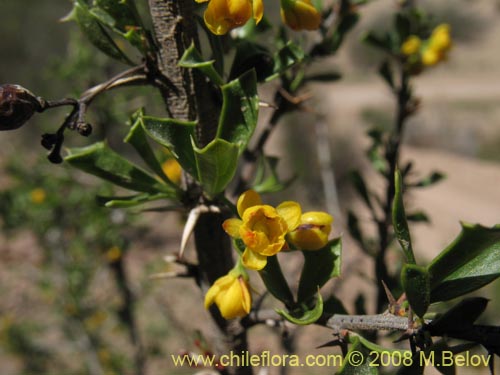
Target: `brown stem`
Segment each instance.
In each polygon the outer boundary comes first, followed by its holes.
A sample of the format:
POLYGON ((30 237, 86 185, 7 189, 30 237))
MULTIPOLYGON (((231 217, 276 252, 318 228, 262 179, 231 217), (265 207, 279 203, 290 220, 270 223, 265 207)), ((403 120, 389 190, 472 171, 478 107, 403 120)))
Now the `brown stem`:
MULTIPOLYGON (((179 67, 178 62, 185 51, 191 44, 198 45, 198 39, 193 8, 194 1, 149 0, 150 11, 159 48, 157 59, 159 70, 167 81, 169 89, 161 89, 169 116, 182 120, 198 120, 197 143, 202 147, 212 140, 217 130, 218 111, 213 109, 221 107, 214 102, 218 99, 209 82, 195 71, 179 67)), ((199 264, 197 280, 204 293, 216 279, 226 274, 234 265, 230 240, 221 227, 226 215, 222 213, 215 213, 211 212, 200 215, 194 230, 196 249, 199 264)), ((246 331, 237 319, 228 323, 221 317, 216 309, 212 308, 210 312, 216 327, 219 353, 224 354, 230 353, 231 350, 237 353, 248 349, 246 331)), ((197 205, 204 202, 195 183, 191 181, 188 185, 190 200, 187 204, 197 205)), ((233 375, 251 375, 253 370, 249 367, 225 369, 225 373, 233 375)))
POLYGON ((377 312, 383 311, 386 304, 386 295, 381 281, 386 282, 390 290, 394 287, 392 278, 389 276, 385 259, 386 252, 392 240, 391 236, 392 218, 392 203, 395 193, 395 186, 394 175, 398 164, 400 147, 404 129, 405 122, 409 114, 408 109, 408 104, 411 97, 409 89, 408 77, 402 66, 400 66, 401 71, 400 80, 400 87, 396 90, 397 100, 397 113, 395 121, 395 128, 390 137, 386 145, 385 156, 389 169, 387 176, 387 184, 383 219, 378 223, 379 241, 379 251, 375 258, 375 272, 378 283, 377 304, 377 312))

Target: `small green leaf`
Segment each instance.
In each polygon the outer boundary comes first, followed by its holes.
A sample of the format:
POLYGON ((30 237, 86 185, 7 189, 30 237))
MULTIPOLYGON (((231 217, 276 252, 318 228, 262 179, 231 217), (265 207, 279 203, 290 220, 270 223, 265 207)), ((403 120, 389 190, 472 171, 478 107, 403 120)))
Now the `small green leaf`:
POLYGON ((322 316, 323 310, 323 301, 320 293, 318 291, 317 295, 317 299, 314 308, 308 309, 303 305, 294 310, 290 312, 281 309, 277 309, 276 312, 287 320, 297 325, 306 325, 311 324, 315 322, 322 316))
POLYGON ((184 54, 179 61, 178 65, 185 68, 198 69, 209 78, 217 85, 222 85, 223 81, 221 77, 217 71, 214 67, 214 60, 209 61, 205 61, 198 50, 196 48, 193 42, 189 48, 185 50, 184 54))
POLYGON ((431 262, 428 268, 431 275, 431 302, 444 301, 460 296, 478 289, 500 277, 500 225, 489 228, 477 225, 462 223, 462 230, 459 236, 431 262))
POLYGON ((120 186, 136 191, 152 193, 162 192, 167 193, 171 192, 169 187, 163 184, 145 171, 134 165, 112 150, 103 141, 86 147, 69 150, 69 154, 65 159, 70 165, 120 186))
POLYGON ((251 42, 247 40, 242 40, 237 43, 235 56, 233 60, 229 77, 230 80, 235 79, 250 70, 254 69, 256 73, 257 81, 261 82, 273 73, 274 61, 272 56, 268 49, 259 44, 251 42))
POLYGON ((252 184, 252 189, 259 193, 273 193, 281 191, 288 187, 293 182, 295 178, 294 176, 284 181, 282 181, 278 175, 277 166, 279 159, 275 157, 269 157, 262 154, 257 163, 257 169, 255 174, 255 178, 252 184))
POLYGON ((153 171, 172 188, 172 192, 175 192, 179 190, 177 186, 173 182, 168 179, 147 140, 146 133, 142 125, 144 113, 143 113, 142 109, 132 116, 135 120, 129 132, 123 141, 132 145, 140 156, 145 162, 149 168, 153 171))
POLYGON ((481 297, 474 297, 470 298, 467 298, 461 301, 450 309, 445 313, 432 321, 428 326, 429 332, 435 336, 441 336, 456 332, 462 332, 473 325, 474 323, 486 309, 488 303, 488 299, 481 297))
POLYGON ((95 0, 94 2, 95 6, 101 9, 107 13, 114 21, 114 26, 124 32, 129 28, 135 26, 142 26, 142 23, 134 1, 132 0, 122 0, 118 1, 114 0, 95 0))
POLYGON ((399 39, 401 43, 405 41, 410 34, 410 20, 408 15, 400 12, 401 13, 396 13, 394 21, 395 28, 397 32, 399 39))
POLYGON ((395 85, 394 86, 394 81, 393 74, 389 60, 384 60, 382 64, 380 66, 378 71, 380 75, 386 82, 390 87, 394 89, 395 85))
POLYGON ((348 338, 351 345, 347 354, 344 359, 342 366, 336 374, 341 375, 378 375, 378 369, 374 366, 370 366, 371 362, 370 355, 370 350, 363 345, 358 335, 349 335, 348 338))
POLYGON ((357 192, 361 197, 369 209, 370 208, 373 212, 373 207, 371 201, 369 192, 363 177, 362 176, 357 170, 353 170, 350 174, 350 178, 357 192))
POLYGON ((266 82, 271 80, 277 77, 283 73, 288 69, 303 60, 305 56, 305 54, 301 47, 289 40, 286 45, 281 48, 274 56, 274 74, 266 79, 266 82))
POLYGON ((331 241, 322 249, 314 251, 302 251, 304 258, 304 263, 298 287, 298 303, 307 302, 326 282, 335 277, 340 276, 341 270, 341 260, 342 246, 341 237, 331 241))
POLYGON ((212 197, 222 192, 231 181, 236 171, 238 160, 238 146, 221 139, 216 138, 205 147, 200 149, 193 145, 194 152, 198 167, 198 172, 199 180, 203 186, 205 191, 212 197))
POLYGON ((416 187, 427 187, 432 185, 440 181, 445 178, 445 175, 439 172, 433 172, 432 174, 416 183, 409 186, 416 187))
POLYGON ((391 42, 387 36, 381 37, 372 32, 368 32, 362 37, 362 41, 366 43, 375 48, 380 49, 386 52, 390 52, 392 51, 392 47, 391 42))
POLYGON ((394 177, 395 179, 395 193, 392 210, 392 217, 395 234, 402 248, 408 263, 416 264, 415 258, 413 252, 410 233, 408 226, 403 201, 403 183, 401 173, 397 170, 394 177))
POLYGON ((258 116, 259 101, 257 93, 257 86, 255 72, 252 70, 247 72, 238 78, 230 82, 222 87, 223 103, 218 126, 217 137, 237 146, 238 148, 238 154, 241 154, 245 149, 256 127, 258 116))
POLYGON ((431 221, 430 220, 426 213, 420 211, 412 213, 406 215, 407 221, 416 222, 423 222, 428 223, 431 221))
POLYGON ((145 193, 131 196, 117 197, 98 197, 98 202, 106 207, 113 208, 126 208, 131 207, 158 200, 165 199, 171 199, 176 198, 176 194, 167 194, 163 193, 153 194, 145 193))
POLYGON ((331 38, 330 51, 332 53, 338 50, 338 49, 342 44, 344 40, 346 34, 356 25, 359 20, 360 16, 358 13, 349 13, 341 18, 341 20, 333 34, 331 38))
POLYGON ((74 5, 74 9, 71 14, 71 16, 66 19, 74 19, 77 23, 83 32, 93 45, 109 56, 130 65, 133 65, 133 63, 116 44, 97 17, 92 13, 87 5, 80 0, 76 0, 74 5))
POLYGON ((429 273, 425 267, 420 266, 413 264, 405 264, 401 272, 401 280, 403 289, 405 292, 410 305, 412 309, 418 316, 422 318, 428 309, 430 302, 430 277, 429 273))
POLYGON ((138 116, 138 119, 146 132, 150 137, 161 145, 167 148, 178 161, 184 170, 191 174, 195 179, 199 180, 195 155, 192 143, 192 138, 194 138, 196 122, 181 121, 168 118, 158 118, 147 116, 138 116))
POLYGON ((287 282, 283 274, 279 263, 276 255, 268 257, 266 266, 258 272, 263 281, 265 285, 268 292, 276 298, 285 304, 285 306, 289 307, 294 305, 294 299, 287 282))

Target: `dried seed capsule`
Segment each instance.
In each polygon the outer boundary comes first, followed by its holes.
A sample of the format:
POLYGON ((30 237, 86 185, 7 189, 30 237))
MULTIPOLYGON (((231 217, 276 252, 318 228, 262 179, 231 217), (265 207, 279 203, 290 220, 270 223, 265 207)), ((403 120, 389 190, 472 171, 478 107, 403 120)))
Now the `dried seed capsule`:
POLYGON ((35 95, 28 90, 18 85, 12 84, 0 85, 0 130, 11 130, 19 128, 29 120, 35 111, 41 111, 42 109, 41 99, 36 97, 35 95))

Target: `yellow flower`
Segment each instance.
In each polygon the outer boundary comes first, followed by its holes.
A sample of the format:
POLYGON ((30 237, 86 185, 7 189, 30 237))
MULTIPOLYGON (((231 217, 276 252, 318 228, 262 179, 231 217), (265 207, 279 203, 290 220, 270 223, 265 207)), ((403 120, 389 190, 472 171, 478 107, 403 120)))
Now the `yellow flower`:
POLYGON ((289 240, 298 247, 303 250, 317 250, 323 248, 328 242, 328 238, 333 220, 332 216, 324 212, 306 212, 301 217, 300 224, 294 231, 289 234, 289 240))
POLYGON ((315 30, 319 28, 321 21, 321 15, 312 4, 310 0, 281 0, 281 10, 280 8, 281 17, 284 23, 294 30, 315 30))
POLYGON ((182 175, 182 169, 180 165, 175 158, 171 158, 162 163, 162 169, 165 174, 168 178, 169 180, 178 185, 180 184, 182 175))
POLYGON ((207 26, 211 32, 217 35, 221 35, 225 34, 232 29, 244 25, 252 16, 258 24, 263 16, 263 0, 196 0, 198 3, 210 1, 204 14, 204 19, 207 26))
POLYGON ((450 26, 446 24, 441 24, 436 27, 433 31, 422 54, 422 63, 427 66, 432 66, 445 59, 446 59, 447 52, 451 49, 452 43, 450 32, 450 26))
POLYGON ((230 273, 216 280, 214 284, 209 289, 205 297, 205 308, 207 309, 214 303, 216 304, 222 316, 226 319, 231 319, 244 316, 250 313, 252 301, 247 282, 242 275, 236 275, 231 272, 230 273))
POLYGON ((401 47, 401 53, 406 56, 409 56, 418 53, 420 49, 422 43, 420 38, 418 36, 412 35, 405 40, 401 47))
POLYGON ((286 243, 285 236, 288 232, 292 231, 299 225, 301 212, 301 208, 298 203, 291 201, 284 202, 275 208, 268 205, 263 205, 260 196, 254 190, 248 190, 239 197, 237 204, 238 213, 242 219, 238 219, 234 218, 226 220, 223 224, 224 230, 233 238, 241 239, 246 247, 242 257, 243 266, 255 270, 259 270, 265 267, 267 263, 267 257, 275 255, 282 250, 286 243))
POLYGON ((450 26, 447 24, 439 24, 433 31, 429 40, 429 48, 430 48, 443 53, 448 51, 451 47, 452 43, 450 32, 450 26))
POLYGON ((44 189, 40 188, 34 188, 30 193, 30 198, 32 202, 36 204, 40 204, 44 202, 46 198, 46 193, 44 189))
POLYGON ((115 246, 113 246, 108 250, 106 251, 105 256, 108 261, 108 262, 112 263, 115 262, 121 258, 122 254, 122 252, 119 247, 115 246))

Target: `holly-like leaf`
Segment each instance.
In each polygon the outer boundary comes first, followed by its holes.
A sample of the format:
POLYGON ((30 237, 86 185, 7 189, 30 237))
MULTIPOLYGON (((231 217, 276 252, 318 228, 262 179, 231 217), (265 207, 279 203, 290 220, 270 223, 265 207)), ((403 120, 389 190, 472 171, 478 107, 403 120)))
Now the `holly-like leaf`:
POLYGON ((235 56, 233 60, 229 77, 230 80, 235 79, 250 70, 254 69, 256 73, 257 81, 261 82, 273 73, 274 61, 272 56, 268 49, 261 45, 247 40, 242 40, 237 43, 235 56))
POLYGON ((135 148, 137 152, 147 165, 153 171, 165 182, 172 187, 172 192, 179 191, 178 187, 171 181, 168 178, 165 174, 160 164, 148 142, 146 133, 142 125, 142 117, 145 115, 141 109, 140 111, 133 115, 133 119, 135 119, 131 128, 124 140, 125 142, 130 144, 135 148))
POLYGON ((292 306, 294 303, 294 299, 287 282, 283 274, 279 263, 276 255, 268 257, 266 266, 258 272, 263 281, 265 285, 268 292, 287 306, 292 306))
POLYGON ((266 82, 271 80, 277 77, 283 73, 288 69, 303 60, 305 55, 301 47, 291 41, 290 41, 278 51, 274 57, 274 74, 270 76, 266 79, 266 82))
POLYGON ((116 44, 97 17, 90 10, 87 4, 80 0, 76 0, 72 12, 63 20, 75 20, 84 34, 93 45, 109 56, 130 65, 133 65, 133 63, 116 44))
POLYGON ((222 139, 216 138, 201 150, 194 145, 193 147, 198 168, 198 172, 199 180, 203 186, 204 190, 212 197, 222 192, 231 181, 236 171, 238 160, 238 146, 222 139))
POLYGON ((195 179, 199 180, 196 158, 192 143, 195 133, 196 122, 181 121, 168 118, 158 118, 147 116, 138 116, 137 121, 139 121, 148 135, 157 142, 168 149, 177 160, 184 170, 191 174, 195 179))
POLYGON ((412 309, 418 316, 422 318, 428 309, 430 302, 430 277, 429 273, 425 267, 420 266, 413 264, 405 264, 402 269, 401 274, 401 280, 403 289, 405 292, 410 305, 412 309))
POLYGON ((500 277, 500 225, 489 228, 477 225, 462 223, 462 230, 458 237, 432 261, 428 267, 431 277, 431 302, 443 301, 455 298, 478 289, 500 277))
POLYGON ((343 362, 342 366, 336 374, 341 375, 378 375, 378 369, 374 366, 370 366, 371 362, 370 353, 370 349, 367 349, 362 343, 359 335, 349 335, 349 341, 351 345, 347 354, 343 362))
POLYGON ((167 194, 163 193, 153 194, 145 193, 131 196, 113 197, 98 197, 97 199, 100 204, 106 207, 113 208, 125 208, 137 206, 145 203, 163 199, 171 199, 176 197, 175 194, 167 194))
POLYGON ((281 309, 277 309, 276 312, 287 320, 297 325, 306 325, 311 324, 317 321, 321 316, 323 312, 323 301, 320 293, 318 291, 317 295, 317 299, 314 308, 310 309, 306 308, 304 304, 292 311, 286 311, 281 309))
POLYGON ((238 154, 241 154, 245 149, 256 127, 258 116, 259 101, 257 93, 257 85, 255 71, 252 70, 247 72, 238 78, 230 82, 222 87, 223 103, 218 126, 217 137, 237 146, 238 150, 238 154))
POLYGON ((209 78, 217 85, 222 85, 223 81, 221 77, 217 71, 214 66, 214 60, 206 61, 203 58, 200 53, 196 48, 193 42, 188 49, 186 49, 178 64, 180 66, 185 68, 198 69, 209 78))
POLYGON ((329 279, 340 276, 341 270, 341 260, 342 246, 341 237, 331 241, 322 249, 314 251, 302 251, 304 258, 304 263, 298 287, 298 303, 307 302, 310 298, 316 294, 318 289, 322 287, 329 279))
POLYGON ((410 234, 406 217, 403 201, 403 180, 400 172, 397 170, 394 177, 395 179, 395 194, 392 209, 392 217, 395 234, 402 248, 408 263, 416 264, 415 258, 413 252, 410 234))
POLYGON ((113 151, 103 141, 83 148, 70 149, 69 154, 65 159, 70 165, 118 185, 135 191, 153 193, 163 192, 164 193, 171 193, 170 187, 165 185, 145 171, 131 163, 120 155, 113 151))

